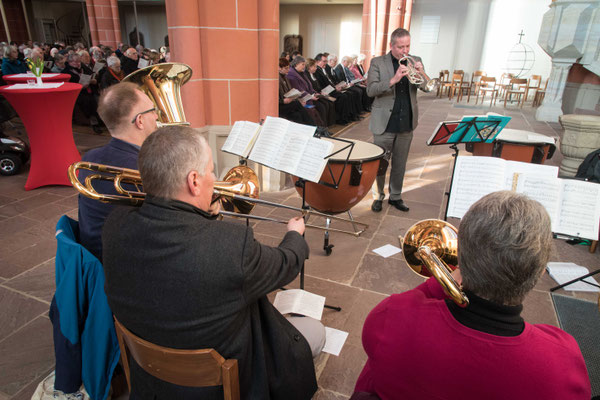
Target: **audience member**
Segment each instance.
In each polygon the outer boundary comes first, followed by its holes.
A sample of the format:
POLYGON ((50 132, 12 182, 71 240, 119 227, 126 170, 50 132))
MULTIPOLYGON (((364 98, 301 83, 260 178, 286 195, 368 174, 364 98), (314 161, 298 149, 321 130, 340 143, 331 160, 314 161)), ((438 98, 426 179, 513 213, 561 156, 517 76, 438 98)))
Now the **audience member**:
POLYGON ((26 73, 28 70, 27 66, 20 60, 18 58, 19 53, 17 47, 10 45, 12 46, 6 46, 4 49, 2 64, 1 70, 3 75, 8 75, 22 73, 26 73))
POLYGON ((102 75, 99 87, 103 90, 111 86, 120 82, 124 78, 124 74, 121 68, 120 60, 116 56, 112 56, 107 59, 107 64, 102 75))
MULTIPOLYGON (((143 142, 156 128, 156 121, 158 117, 152 101, 135 84, 126 82, 114 85, 104 91, 100 97, 98 111, 112 138, 108 144, 102 147, 91 150, 82 157, 83 161, 105 164, 123 168, 137 169, 137 158, 139 149, 143 142)), ((79 213, 80 243, 102 262, 102 247, 101 234, 105 219, 113 209, 114 205, 104 203, 79 195, 79 213)), ((112 183, 104 181, 100 181, 93 186, 101 193, 117 194, 112 183)), ((89 175, 89 171, 81 171, 79 177, 81 182, 89 175)))
POLYGON ((287 77, 290 68, 289 65, 289 61, 285 58, 279 58, 279 116, 294 122, 315 126, 316 124, 314 120, 299 99, 292 99, 284 96, 292 89, 292 87, 287 77))
POLYGON ((306 62, 305 72, 299 74, 308 82, 309 92, 316 98, 315 103, 323 109, 325 110, 323 118, 327 125, 328 126, 335 125, 337 118, 334 102, 331 97, 325 96, 320 93, 322 89, 314 76, 317 69, 316 60, 308 58, 306 62))
POLYGON ((290 62, 290 69, 287 75, 287 77, 292 87, 298 90, 302 93, 300 97, 304 97, 308 95, 312 95, 306 103, 305 107, 307 107, 311 116, 320 127, 327 127, 326 118, 326 111, 323 106, 319 106, 313 101, 318 99, 312 94, 314 90, 309 85, 309 83, 300 75, 304 72, 306 65, 306 60, 301 56, 297 56, 290 62))
MULTIPOLYGON (((294 280, 308 256, 309 248, 303 237, 304 222, 300 216, 289 220, 284 238, 276 248, 263 245, 254 239, 252 228, 242 224, 217 219, 218 203, 212 203, 215 177, 211 149, 200 132, 189 127, 171 126, 161 128, 147 138, 140 150, 138 163, 147 196, 141 208, 118 208, 107 218, 103 233, 103 257, 106 279, 105 290, 110 308, 121 323, 141 338, 158 345, 181 349, 214 348, 222 357, 238 360, 240 391, 244 399, 308 400, 315 394, 317 387, 313 358, 320 353, 325 341, 325 329, 319 321, 305 317, 284 318, 267 298, 267 294, 294 280)), ((144 371, 134 360, 130 358, 131 397, 171 399, 195 398, 210 399, 223 398, 221 387, 194 388, 177 386, 160 380, 144 371)))
POLYGON ((139 63, 138 57, 139 59, 138 53, 135 48, 131 47, 126 49, 124 55, 120 59, 121 63, 121 67, 125 75, 126 76, 130 74, 138 69, 138 61, 139 63))
POLYGON ((591 396, 590 380, 582 354, 574 338, 555 326, 526 323, 521 315, 524 300, 544 272, 552 250, 551 220, 541 204, 523 195, 507 191, 490 193, 472 205, 461 221, 458 233, 458 268, 452 274, 461 285, 470 302, 464 309, 447 299, 440 285, 433 277, 412 290, 390 296, 374 308, 366 318, 363 329, 362 342, 368 358, 356 384, 355 391, 375 394, 381 399, 420 399, 477 400, 524 399, 589 400, 591 396))
MULTIPOLYGON (((349 122, 359 120, 360 112, 360 108, 355 105, 352 98, 352 93, 348 92, 344 93, 339 85, 331 80, 325 70, 327 63, 327 57, 322 53, 318 53, 315 59, 317 67, 314 76, 317 81, 321 91, 329 85, 335 89, 329 95, 336 99, 335 106, 336 114, 338 123, 343 125, 349 122)), ((315 87, 314 82, 313 83, 313 87, 315 87)))
POLYGON ((73 53, 67 57, 67 64, 62 72, 71 75, 69 82, 82 83, 83 87, 77 99, 76 104, 80 109, 87 119, 88 118, 94 132, 98 134, 102 132, 97 112, 97 102, 96 98, 97 92, 97 81, 92 78, 92 71, 81 64, 81 60, 79 54, 73 53))
POLYGON ((54 57, 54 63, 52 69, 51 67, 51 72, 56 73, 62 73, 66 65, 66 57, 63 55, 57 52, 55 56, 54 57))

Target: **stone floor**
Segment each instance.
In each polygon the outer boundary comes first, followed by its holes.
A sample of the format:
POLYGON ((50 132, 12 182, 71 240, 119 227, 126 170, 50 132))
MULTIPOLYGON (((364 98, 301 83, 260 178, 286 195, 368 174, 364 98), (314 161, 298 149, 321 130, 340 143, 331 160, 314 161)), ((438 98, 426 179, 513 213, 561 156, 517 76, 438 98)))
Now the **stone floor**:
MULTIPOLYGON (((534 121, 534 111, 527 104, 522 110, 514 107, 503 108, 451 102, 428 95, 421 95, 419 102, 421 117, 414 138, 408 163, 404 198, 411 211, 402 213, 384 203, 383 212, 376 214, 370 211, 371 201, 368 197, 352 209, 354 217, 369 224, 369 230, 359 238, 333 233, 331 240, 335 246, 331 255, 326 257, 322 249, 323 237, 320 231, 308 230, 306 236, 311 248, 311 255, 306 264, 305 289, 327 297, 327 304, 341 306, 341 312, 324 309, 323 324, 350 333, 339 357, 322 353, 316 361, 320 389, 315 399, 348 399, 366 357, 361 345, 361 331, 364 320, 369 311, 389 294, 406 291, 421 283, 422 279, 409 270, 400 254, 384 259, 371 251, 385 244, 398 245, 398 235, 403 235, 412 224, 422 219, 444 217, 445 193, 449 184, 452 164, 451 150, 445 146, 427 147, 425 142, 439 121, 493 111, 511 116, 509 128, 530 130, 551 136, 560 136, 561 126, 534 121)), ((14 177, 0 177, 0 341, 0 400, 30 398, 38 382, 52 370, 54 361, 51 325, 47 314, 54 288, 55 224, 63 213, 77 219, 77 196, 71 187, 47 187, 26 192, 23 188, 27 175, 25 171, 14 177)), ((548 290, 554 282, 545 275, 525 301, 524 316, 528 322, 558 325, 548 290)), ((600 253, 590 254, 586 246, 571 246, 560 240, 555 240, 556 251, 551 261, 571 261, 592 269, 600 265, 600 253)), ((257 238, 267 244, 276 245, 284 232, 284 225, 260 222, 254 225, 257 238)), ((87 129, 76 127, 75 140, 81 152, 105 143, 109 137, 91 135, 87 129)), ((300 199, 293 188, 279 192, 262 194, 263 198, 288 204, 300 205, 300 199)), ((342 132, 343 137, 372 141, 367 119, 342 132)), ((291 217, 287 211, 257 207, 254 213, 291 217)), ((595 294, 567 293, 574 296, 595 300, 595 294)), ((557 165, 561 159, 559 151, 548 163, 557 165)), ((299 286, 296 280, 290 287, 299 286)), ((459 221, 450 219, 457 226, 459 221)))

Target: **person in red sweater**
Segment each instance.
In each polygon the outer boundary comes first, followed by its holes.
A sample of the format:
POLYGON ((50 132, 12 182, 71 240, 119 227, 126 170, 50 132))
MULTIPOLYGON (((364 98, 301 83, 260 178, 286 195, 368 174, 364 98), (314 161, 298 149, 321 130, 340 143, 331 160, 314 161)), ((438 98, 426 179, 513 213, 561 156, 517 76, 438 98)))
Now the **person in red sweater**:
POLYGON ((461 308, 447 298, 438 282, 431 278, 413 290, 390 296, 374 308, 367 317, 363 329, 362 340, 368 359, 356 383, 355 398, 371 393, 382 399, 459 399, 463 400, 528 399, 591 399, 591 386, 583 357, 574 338, 558 328, 543 324, 528 324, 520 315, 524 298, 531 291, 542 274, 551 254, 551 220, 541 204, 520 194, 504 191, 489 194, 474 204, 462 219, 458 235, 459 267, 453 274, 469 299, 469 306, 461 308))

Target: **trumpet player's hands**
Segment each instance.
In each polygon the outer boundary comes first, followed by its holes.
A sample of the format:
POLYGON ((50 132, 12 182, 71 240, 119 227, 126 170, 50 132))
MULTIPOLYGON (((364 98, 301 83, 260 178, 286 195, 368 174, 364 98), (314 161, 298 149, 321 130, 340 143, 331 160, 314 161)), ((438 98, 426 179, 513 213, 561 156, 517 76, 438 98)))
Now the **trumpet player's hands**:
POLYGON ((407 66, 400 64, 395 74, 390 81, 390 87, 399 82, 404 76, 408 75, 409 70, 407 66))
POLYGON ((416 61, 414 65, 414 67, 419 73, 423 73, 424 72, 424 68, 422 62, 418 61, 416 61))
POLYGON ((304 220, 302 217, 294 217, 288 221, 287 228, 288 231, 295 231, 299 233, 300 235, 304 234, 305 229, 305 225, 304 220))

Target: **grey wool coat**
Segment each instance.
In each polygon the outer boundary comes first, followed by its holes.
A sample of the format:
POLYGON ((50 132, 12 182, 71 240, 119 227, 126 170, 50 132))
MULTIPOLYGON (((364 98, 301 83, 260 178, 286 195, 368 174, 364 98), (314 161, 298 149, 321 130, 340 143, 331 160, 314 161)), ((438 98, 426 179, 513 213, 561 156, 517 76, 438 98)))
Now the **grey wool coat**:
MULTIPOLYGON (((391 51, 386 54, 372 59, 370 65, 367 78, 367 95, 375 98, 371 110, 371 118, 369 124, 369 128, 373 134, 380 135, 384 133, 391 115, 395 99, 395 85, 390 87, 389 82, 395 74, 394 72, 391 51)), ((409 90, 412 113, 412 131, 416 129, 418 122, 417 88, 426 91, 425 82, 419 86, 409 83, 409 90)), ((420 57, 410 55, 416 61, 421 61, 420 57)))
MULTIPOLYGON (((106 281, 105 289, 110 307, 118 320, 135 334, 153 343, 171 348, 188 349, 215 348, 224 358, 238 359, 241 399, 310 399, 317 389, 313 360, 309 345, 302 335, 269 302, 266 295, 290 282, 297 276, 309 250, 304 238, 296 232, 288 232, 278 247, 264 246, 254 239, 252 229, 240 223, 216 220, 205 212, 186 203, 148 196, 141 208, 118 208, 108 217, 103 230, 103 250, 106 281)), ((154 399, 223 398, 222 388, 186 388, 161 381, 148 374, 131 359, 132 399, 154 399)))

